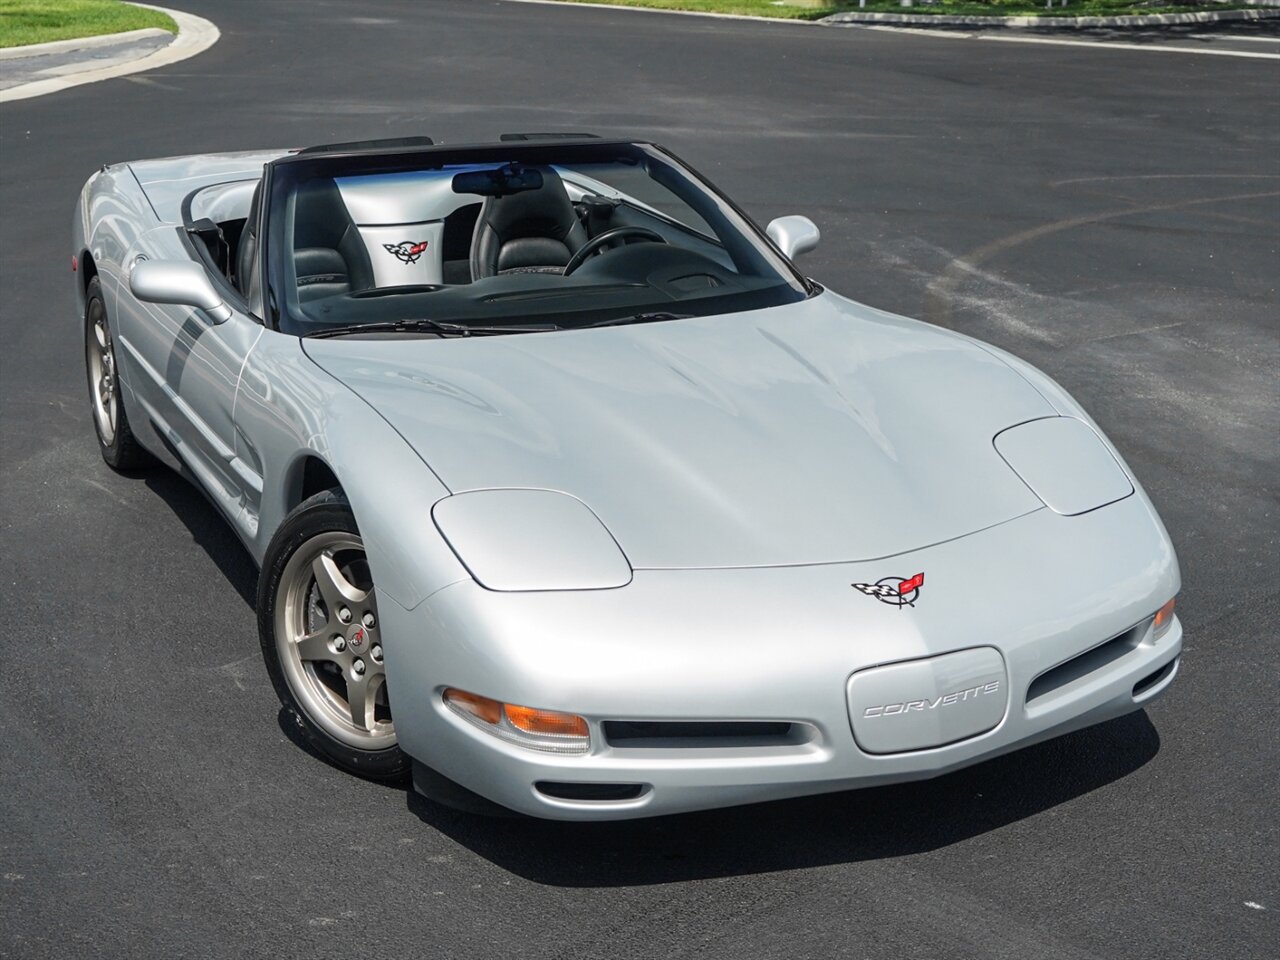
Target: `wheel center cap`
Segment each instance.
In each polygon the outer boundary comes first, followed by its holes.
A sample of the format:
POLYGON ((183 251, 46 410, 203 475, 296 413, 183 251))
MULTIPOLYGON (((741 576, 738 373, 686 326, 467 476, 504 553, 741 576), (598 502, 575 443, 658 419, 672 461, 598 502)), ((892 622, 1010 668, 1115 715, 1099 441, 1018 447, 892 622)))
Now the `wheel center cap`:
POLYGON ((348 634, 347 641, 349 648, 355 653, 363 653, 368 647, 370 638, 368 630, 362 625, 357 625, 354 629, 350 630, 348 634))

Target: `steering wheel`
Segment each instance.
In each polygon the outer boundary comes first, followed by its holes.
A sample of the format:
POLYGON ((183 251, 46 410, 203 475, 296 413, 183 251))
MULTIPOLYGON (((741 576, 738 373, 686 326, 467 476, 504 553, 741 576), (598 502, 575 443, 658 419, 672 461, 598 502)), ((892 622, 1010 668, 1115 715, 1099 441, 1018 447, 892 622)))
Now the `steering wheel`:
POLYGON ((564 267, 563 275, 568 276, 575 271, 591 256, 616 240, 627 238, 634 238, 666 244, 666 239, 660 234, 647 228, 635 226, 623 226, 608 230, 586 241, 571 257, 564 267))

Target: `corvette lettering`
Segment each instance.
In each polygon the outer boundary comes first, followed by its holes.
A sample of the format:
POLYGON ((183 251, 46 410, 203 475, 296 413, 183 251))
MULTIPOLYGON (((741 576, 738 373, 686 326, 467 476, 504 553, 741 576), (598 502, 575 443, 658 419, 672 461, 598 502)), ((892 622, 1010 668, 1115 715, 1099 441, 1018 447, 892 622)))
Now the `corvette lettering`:
POLYGON ((411 241, 403 241, 397 244, 383 244, 385 250, 407 265, 415 263, 427 249, 429 245, 428 241, 415 242, 411 241))
POLYGON ((899 715, 917 711, 932 710, 999 692, 1001 685, 1001 680, 994 680, 985 684, 949 693, 932 700, 922 699, 868 707, 864 709, 863 717, 870 718, 899 715))

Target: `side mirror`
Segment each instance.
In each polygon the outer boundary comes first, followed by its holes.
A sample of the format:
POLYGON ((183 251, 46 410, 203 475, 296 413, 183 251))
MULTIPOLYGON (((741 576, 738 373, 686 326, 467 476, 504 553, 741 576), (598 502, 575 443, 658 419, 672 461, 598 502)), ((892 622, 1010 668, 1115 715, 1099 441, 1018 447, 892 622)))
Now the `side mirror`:
POLYGON ((232 312, 214 286, 204 268, 192 262, 142 260, 135 263, 130 274, 130 290, 139 301, 180 305, 198 308, 206 312, 215 323, 223 323, 231 317, 232 312))
POLYGON ((793 259, 816 248, 821 236, 819 229, 808 217, 797 215, 776 218, 767 225, 766 233, 789 259, 793 259))

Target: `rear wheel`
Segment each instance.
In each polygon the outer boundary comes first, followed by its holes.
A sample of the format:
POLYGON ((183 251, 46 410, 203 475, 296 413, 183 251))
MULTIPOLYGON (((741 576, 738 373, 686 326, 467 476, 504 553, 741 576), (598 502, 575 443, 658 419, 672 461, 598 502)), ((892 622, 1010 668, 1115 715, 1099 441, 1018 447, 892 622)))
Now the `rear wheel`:
POLYGON ((123 404, 112 336, 98 278, 89 281, 86 291, 85 336, 85 355, 92 416, 103 460, 114 469, 128 471, 144 467, 152 463, 152 457, 137 441, 130 427, 123 404))
POLYGON ((308 499, 290 514, 268 548, 260 578, 258 608, 260 640, 266 665, 280 700, 293 717, 306 742, 337 765, 349 771, 377 780, 401 779, 409 772, 410 762, 398 747, 385 681, 383 639, 378 618, 376 593, 360 534, 346 499, 332 490, 308 499))

